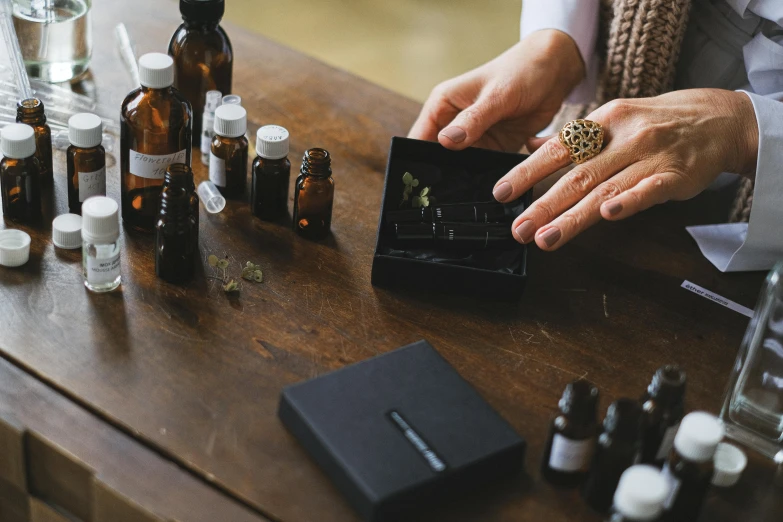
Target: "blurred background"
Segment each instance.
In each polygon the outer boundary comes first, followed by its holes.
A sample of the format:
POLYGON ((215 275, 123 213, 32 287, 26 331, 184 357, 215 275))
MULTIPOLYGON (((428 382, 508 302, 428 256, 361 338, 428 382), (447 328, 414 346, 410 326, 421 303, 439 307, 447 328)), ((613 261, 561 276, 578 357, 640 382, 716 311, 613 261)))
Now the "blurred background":
POLYGON ((225 19, 334 66, 348 71, 418 101, 424 101, 436 84, 488 61, 518 41, 521 0, 238 0, 227 0, 225 19))

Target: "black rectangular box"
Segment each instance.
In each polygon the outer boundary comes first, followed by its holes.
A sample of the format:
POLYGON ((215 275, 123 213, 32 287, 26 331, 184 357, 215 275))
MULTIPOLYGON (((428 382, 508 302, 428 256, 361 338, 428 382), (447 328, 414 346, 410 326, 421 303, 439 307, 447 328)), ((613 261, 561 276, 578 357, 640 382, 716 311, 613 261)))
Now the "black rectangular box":
POLYGON ((278 413, 281 420, 364 519, 375 522, 395 520, 441 502, 458 499, 462 494, 515 475, 523 469, 526 443, 513 429, 425 340, 286 388, 282 392, 278 413))
MULTIPOLYGON (((411 172, 420 183, 416 190, 428 186, 432 187, 431 195, 440 203, 455 203, 493 201, 492 190, 497 180, 525 159, 527 155, 473 148, 457 151, 446 149, 438 143, 394 137, 391 142, 372 270, 372 284, 393 289, 403 287, 477 297, 490 297, 497 300, 517 301, 522 295, 527 277, 526 268, 527 249, 523 244, 509 249, 464 253, 408 251, 397 247, 392 233, 385 222, 386 213, 399 208, 404 186, 402 179, 405 172, 411 172)), ((532 191, 528 191, 523 197, 509 205, 517 216, 532 202, 532 191)))

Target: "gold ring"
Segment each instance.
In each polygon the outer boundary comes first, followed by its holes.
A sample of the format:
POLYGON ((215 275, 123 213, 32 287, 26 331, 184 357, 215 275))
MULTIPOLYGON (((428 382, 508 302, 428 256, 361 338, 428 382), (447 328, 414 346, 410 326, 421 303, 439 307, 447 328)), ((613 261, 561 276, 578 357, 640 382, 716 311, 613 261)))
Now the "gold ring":
POLYGON ((604 134, 603 127, 598 123, 590 120, 579 119, 568 122, 564 125, 559 134, 559 140, 569 151, 571 159, 573 163, 580 164, 596 156, 602 149, 604 134))

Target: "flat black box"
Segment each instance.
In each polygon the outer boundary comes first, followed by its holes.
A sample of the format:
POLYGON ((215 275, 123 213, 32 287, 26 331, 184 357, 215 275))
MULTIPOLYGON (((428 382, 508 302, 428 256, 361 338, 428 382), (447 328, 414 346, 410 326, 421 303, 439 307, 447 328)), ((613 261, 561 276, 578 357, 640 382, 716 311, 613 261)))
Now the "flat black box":
POLYGON ((515 475, 523 469, 526 443, 513 429, 425 340, 286 388, 282 392, 278 413, 281 420, 362 517, 373 522, 396 520, 444 501, 456 500, 463 494, 515 475))
MULTIPOLYGON (((434 257, 397 248, 392 234, 385 222, 385 216, 388 211, 399 208, 404 186, 402 179, 404 172, 411 172, 420 182, 419 188, 432 185, 432 193, 439 203, 452 203, 493 201, 492 190, 497 180, 525 159, 528 155, 473 148, 457 151, 448 150, 438 143, 394 137, 391 142, 386 172, 385 184, 372 269, 372 284, 393 289, 402 287, 439 292, 509 301, 518 300, 522 295, 527 277, 526 268, 527 247, 523 244, 511 249, 476 252, 469 255, 453 255, 448 252, 438 252, 436 263, 434 257)), ((532 190, 510 205, 514 207, 517 216, 532 202, 532 190)))

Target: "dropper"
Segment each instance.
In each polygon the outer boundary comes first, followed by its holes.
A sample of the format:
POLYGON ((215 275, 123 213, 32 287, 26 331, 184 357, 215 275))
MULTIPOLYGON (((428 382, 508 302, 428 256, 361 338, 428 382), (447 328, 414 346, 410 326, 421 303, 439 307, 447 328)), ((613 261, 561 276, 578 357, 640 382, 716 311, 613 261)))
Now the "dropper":
POLYGON ((10 59, 19 92, 23 100, 33 98, 33 93, 29 81, 15 29, 13 23, 13 9, 11 0, 0 0, 0 7, 2 23, 1 27, 5 43, 10 55, 10 59))

